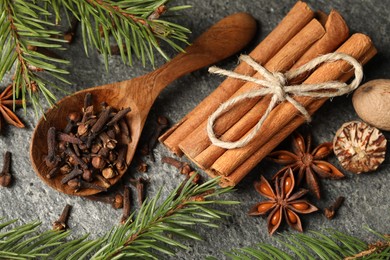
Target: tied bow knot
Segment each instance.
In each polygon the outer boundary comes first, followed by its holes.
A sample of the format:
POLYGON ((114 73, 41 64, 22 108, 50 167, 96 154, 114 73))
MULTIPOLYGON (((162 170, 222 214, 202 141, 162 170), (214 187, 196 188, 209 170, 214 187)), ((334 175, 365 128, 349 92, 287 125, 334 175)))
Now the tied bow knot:
POLYGON ((239 59, 245 62, 261 75, 264 79, 261 79, 214 67, 209 68, 210 73, 222 75, 254 83, 262 87, 261 88, 247 92, 232 98, 221 104, 219 108, 209 117, 207 127, 207 132, 212 144, 227 149, 241 148, 245 146, 256 136, 264 122, 278 102, 286 101, 290 103, 310 122, 311 117, 305 108, 291 96, 303 96, 317 98, 329 98, 349 93, 358 87, 363 77, 362 65, 355 58, 343 53, 330 53, 315 58, 297 69, 288 71, 286 73, 276 72, 272 73, 252 59, 249 55, 241 55, 239 59), (219 117, 237 103, 243 100, 268 95, 273 95, 267 109, 262 117, 248 135, 235 142, 223 141, 218 138, 213 129, 214 123, 219 117), (332 81, 316 84, 287 85, 288 81, 304 73, 312 70, 321 64, 327 62, 337 61, 338 60, 343 60, 349 63, 354 69, 355 76, 353 81, 349 85, 345 83, 336 81, 332 81))
POLYGON ((285 99, 286 94, 284 90, 284 87, 287 82, 287 80, 283 73, 277 72, 271 74, 272 76, 273 77, 268 80, 276 85, 273 86, 275 87, 271 89, 274 96, 275 95, 277 97, 278 101, 284 101, 285 99))

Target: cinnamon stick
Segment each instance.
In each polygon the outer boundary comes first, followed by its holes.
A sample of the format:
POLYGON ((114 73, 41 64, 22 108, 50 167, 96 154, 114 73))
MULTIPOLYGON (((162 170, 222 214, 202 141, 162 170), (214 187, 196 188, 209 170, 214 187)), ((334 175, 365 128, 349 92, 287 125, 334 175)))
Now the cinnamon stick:
MULTIPOLYGON (((228 176, 222 176, 220 184, 222 187, 235 186, 264 158, 276 147, 280 144, 281 140, 283 140, 289 136, 292 132, 305 122, 304 118, 298 114, 289 124, 270 139, 269 141, 253 154, 241 165, 228 176)), ((372 47, 358 59, 363 64, 367 63, 377 52, 374 46, 370 46, 372 47)), ((314 102, 307 107, 307 111, 311 114, 315 112, 328 99, 323 99, 323 102, 314 102)), ((339 81, 346 82, 353 74, 353 70, 339 77, 339 81)), ((216 172, 208 170, 207 172, 209 176, 216 177, 216 172)))
MULTIPOLYGON (((297 60, 318 40, 326 33, 323 27, 317 20, 314 19, 308 24, 282 48, 271 60, 264 65, 266 69, 272 72, 280 71, 283 72, 291 68, 295 62, 297 60)), ((206 129, 207 119, 206 119, 179 144, 180 149, 192 160, 206 148, 211 144, 206 129)), ((221 135, 244 116, 249 110, 253 108, 262 97, 258 97, 242 102, 235 106, 228 112, 222 115, 214 124, 214 130, 217 135, 221 135)), ((231 96, 234 97, 259 88, 257 84, 251 82, 247 82, 231 96)), ((260 74, 256 73, 253 77, 262 78, 260 74)), ((265 103, 267 107, 269 102, 265 102, 265 103)))
MULTIPOLYGON (((220 104, 225 101, 245 83, 236 79, 228 78, 212 93, 206 98, 186 116, 164 134, 159 139, 166 147, 174 153, 180 156, 183 154, 178 145, 181 141, 185 139, 190 132, 202 122, 208 118, 213 111, 215 111, 220 104)), ((253 59, 262 64, 264 64, 268 61, 288 42, 313 18, 314 13, 305 2, 298 1, 286 16, 272 32, 249 54, 253 59)), ((235 68, 235 72, 247 75, 254 75, 255 71, 244 62, 235 68)))
MULTIPOLYGON (((333 51, 348 38, 349 34, 348 28, 344 20, 338 12, 332 10, 325 24, 325 28, 326 32, 323 37, 319 40, 307 51, 303 55, 294 65, 292 69, 296 68, 306 63, 316 57, 333 51)), ((272 96, 268 95, 259 102, 249 111, 234 125, 219 138, 225 141, 238 140, 254 127, 266 110, 272 96)), ((209 146, 194 158, 193 161, 203 169, 207 169, 227 150, 214 145, 213 146, 209 140, 209 146)), ((301 83, 306 77, 300 77, 293 80, 295 84, 301 83)), ((199 145, 199 137, 196 137, 197 143, 199 145)))
MULTIPOLYGON (((296 115, 300 116, 295 108, 290 103, 284 102, 273 110, 270 115, 264 123, 259 133, 251 143, 244 147, 227 151, 214 162, 210 169, 219 175, 228 176, 247 160, 279 132, 288 127, 290 133, 296 128, 292 129, 290 125, 291 121, 296 115)), ((344 61, 336 61, 338 62, 327 63, 322 65, 312 73, 308 79, 303 83, 310 84, 314 84, 338 79, 342 77, 346 78, 342 75, 352 69, 350 65, 344 61)), ((361 34, 354 34, 336 51, 339 52, 348 54, 359 60, 361 58, 372 49, 372 42, 368 36, 361 34)), ((316 110, 326 101, 322 99, 316 99, 308 97, 298 97, 295 99, 305 107, 307 107, 313 103, 316 103, 316 110)), ((283 140, 276 139, 279 143, 283 140)), ((263 159, 266 155, 264 153, 263 159)))

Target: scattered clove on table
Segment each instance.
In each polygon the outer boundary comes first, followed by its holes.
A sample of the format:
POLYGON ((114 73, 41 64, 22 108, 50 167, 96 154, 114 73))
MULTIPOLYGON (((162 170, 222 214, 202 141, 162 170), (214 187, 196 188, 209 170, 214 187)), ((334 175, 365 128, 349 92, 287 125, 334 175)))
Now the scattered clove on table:
POLYGON ((139 172, 146 173, 148 171, 148 167, 147 163, 140 159, 139 160, 137 164, 137 169, 139 172))
POLYGON ((147 180, 143 178, 139 178, 135 179, 130 179, 130 183, 136 188, 137 192, 137 198, 138 206, 141 207, 144 201, 145 193, 145 185, 147 182, 147 180))
POLYGON ((64 208, 58 220, 54 221, 53 224, 53 230, 58 231, 65 230, 68 228, 68 224, 67 223, 70 215, 71 207, 72 209, 71 205, 67 204, 64 208))
POLYGON ((163 132, 163 131, 169 127, 169 119, 164 116, 159 116, 157 119, 157 125, 153 132, 151 134, 149 138, 147 143, 141 148, 141 153, 143 156, 150 155, 150 157, 151 161, 155 161, 154 155, 152 150, 153 150, 157 143, 159 138, 163 132))
POLYGON ((188 174, 193 171, 191 167, 188 163, 184 162, 182 162, 174 158, 170 157, 164 157, 161 159, 162 163, 165 163, 171 165, 179 170, 181 174, 188 174))
POLYGON ((64 34, 64 39, 67 43, 71 44, 73 42, 75 34, 76 34, 79 22, 79 20, 75 17, 72 18, 70 26, 68 29, 64 34))
POLYGON ((338 210, 342 205, 345 200, 345 197, 341 196, 339 196, 333 204, 328 207, 324 209, 324 214, 326 218, 330 220, 334 218, 338 210))
POLYGON ((123 224, 127 223, 131 214, 131 192, 130 187, 126 185, 124 188, 123 203, 123 211, 120 223, 123 224))
POLYGON ((11 185, 12 181, 12 176, 10 171, 11 163, 11 156, 12 156, 11 152, 7 151, 6 152, 4 155, 3 168, 0 174, 0 186, 4 187, 8 187, 11 185))
POLYGON ((97 201, 109 204, 115 209, 118 209, 123 208, 124 202, 124 197, 118 192, 114 193, 112 193, 98 194, 86 196, 84 197, 86 198, 93 201, 97 201))
POLYGON ((171 165, 179 170, 181 174, 191 177, 194 175, 195 175, 192 180, 193 183, 199 183, 200 181, 200 175, 196 173, 188 163, 184 162, 182 162, 174 158, 170 157, 164 157, 161 159, 162 163, 165 163, 171 165))

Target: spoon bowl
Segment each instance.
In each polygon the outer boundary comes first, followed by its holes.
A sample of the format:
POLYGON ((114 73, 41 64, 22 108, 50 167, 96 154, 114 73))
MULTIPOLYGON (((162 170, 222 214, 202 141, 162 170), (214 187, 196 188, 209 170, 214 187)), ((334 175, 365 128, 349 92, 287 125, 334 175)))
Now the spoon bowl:
MULTIPOLYGON (((47 154, 47 133, 50 126, 60 130, 65 128, 67 115, 73 112, 80 112, 83 106, 86 93, 91 93, 94 107, 99 107, 102 102, 106 102, 110 106, 117 109, 130 107, 131 111, 125 117, 130 130, 131 138, 126 156, 126 162, 128 166, 134 155, 142 130, 151 107, 160 92, 174 80, 186 74, 224 59, 239 51, 249 43, 256 31, 256 22, 251 16, 245 13, 237 13, 224 18, 210 28, 181 53, 158 69, 140 77, 128 80, 82 90, 66 97, 59 101, 55 107, 48 110, 45 114, 46 119, 41 118, 34 131, 30 147, 30 158, 34 169, 39 177, 48 185, 61 192, 72 195, 87 196, 101 192, 96 189, 82 189, 77 192, 68 186, 60 183, 63 176, 57 175, 50 179, 46 177, 50 170, 43 161, 47 154)), ((127 169, 123 169, 116 177, 108 180, 113 186, 123 175, 127 169)), ((99 184, 99 180, 95 180, 94 184, 99 184)))

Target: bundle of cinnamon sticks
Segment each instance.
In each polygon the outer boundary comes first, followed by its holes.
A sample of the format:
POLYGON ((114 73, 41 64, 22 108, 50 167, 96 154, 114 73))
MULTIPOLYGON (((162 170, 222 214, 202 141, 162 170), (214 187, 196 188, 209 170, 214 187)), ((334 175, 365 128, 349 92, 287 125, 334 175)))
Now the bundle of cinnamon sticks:
MULTIPOLYGON (((306 120, 293 105, 288 102, 283 102, 277 105, 272 111, 253 140, 247 145, 241 148, 227 150, 212 144, 208 136, 206 128, 208 117, 224 102, 233 97, 262 87, 254 83, 231 78, 227 78, 218 88, 207 97, 185 117, 162 136, 160 140, 166 147, 178 156, 185 154, 211 177, 222 176, 221 186, 234 186, 240 181, 266 156, 280 143, 306 120)), ((358 33, 349 36, 349 29, 340 14, 336 11, 331 11, 329 15, 322 12, 314 12, 304 3, 299 1, 279 24, 249 55, 254 60, 271 72, 284 72, 298 67, 321 55, 332 52, 344 53, 353 57, 362 64, 366 63, 376 54, 376 50, 368 36, 358 33)), ((214 126, 214 131, 222 141, 236 141, 246 136, 260 119, 268 107, 271 95, 251 99, 237 104, 231 109, 218 118, 214 126)), ((354 74, 351 65, 344 61, 338 61, 324 64, 313 71, 295 78, 290 84, 315 84, 334 80, 345 82, 354 74)), ((295 97, 295 100, 302 104, 311 115, 318 110, 327 99, 325 98, 295 97)), ((235 72, 261 79, 260 75, 244 62, 236 66, 235 72)))

